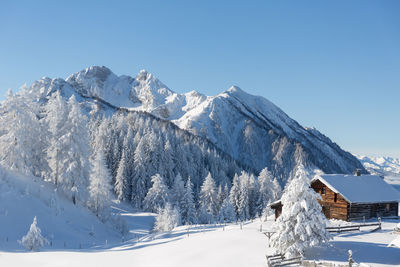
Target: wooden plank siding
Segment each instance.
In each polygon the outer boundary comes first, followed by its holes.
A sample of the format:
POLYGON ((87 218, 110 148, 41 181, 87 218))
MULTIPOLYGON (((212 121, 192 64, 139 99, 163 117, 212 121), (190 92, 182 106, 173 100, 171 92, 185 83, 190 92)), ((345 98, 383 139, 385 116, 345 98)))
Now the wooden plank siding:
POLYGON ((275 213, 275 220, 281 215, 282 211, 282 206, 281 202, 277 202, 277 203, 271 205, 271 208, 274 209, 275 213))
POLYGON ((322 207, 323 212, 328 219, 334 218, 348 221, 348 207, 349 203, 339 194, 337 194, 330 189, 324 184, 321 181, 317 180, 310 185, 314 190, 322 196, 322 200, 318 200, 322 207))
POLYGON ((376 217, 397 216, 398 216, 398 204, 397 202, 394 202, 390 203, 380 203, 360 204, 354 203, 350 205, 349 206, 349 216, 348 220, 357 220, 363 219, 364 216, 366 220, 367 219, 376 217))

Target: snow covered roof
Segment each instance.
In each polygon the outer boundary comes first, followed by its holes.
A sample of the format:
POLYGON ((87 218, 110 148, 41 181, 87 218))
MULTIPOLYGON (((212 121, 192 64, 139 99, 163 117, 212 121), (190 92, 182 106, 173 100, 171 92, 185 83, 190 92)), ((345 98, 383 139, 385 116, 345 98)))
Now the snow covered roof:
POLYGON ((315 177, 312 181, 319 180, 325 184, 329 188, 336 193, 338 193, 350 203, 373 203, 396 202, 400 202, 400 192, 390 185, 385 182, 380 176, 372 175, 363 175, 359 176, 339 174, 323 174, 315 177))
POLYGON ((267 205, 269 207, 274 208, 279 206, 280 204, 281 206, 281 200, 279 200, 281 199, 277 200, 267 205))

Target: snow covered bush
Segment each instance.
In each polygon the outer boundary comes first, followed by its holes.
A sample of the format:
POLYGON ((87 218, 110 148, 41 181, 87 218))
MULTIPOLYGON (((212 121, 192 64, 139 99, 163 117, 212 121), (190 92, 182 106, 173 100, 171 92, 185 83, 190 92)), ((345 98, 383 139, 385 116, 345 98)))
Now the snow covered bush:
POLYGON ((169 203, 167 203, 164 209, 160 209, 156 218, 154 229, 157 232, 170 231, 177 226, 180 225, 180 217, 179 213, 177 209, 172 207, 169 203))
POLYGON ((322 244, 330 240, 330 235, 326 228, 326 217, 321 213, 322 208, 317 199, 321 197, 309 186, 310 182, 307 176, 306 172, 302 166, 296 169, 295 178, 289 183, 285 189, 281 199, 282 203, 282 213, 275 223, 274 227, 276 232, 271 239, 271 243, 279 252, 287 256, 302 255, 307 248, 322 244))
POLYGON ((18 242, 27 249, 31 251, 39 251, 41 247, 42 247, 46 244, 48 244, 48 240, 41 235, 41 231, 39 227, 37 225, 37 221, 36 216, 35 216, 28 232, 25 236, 24 235, 20 241, 18 241, 18 242))

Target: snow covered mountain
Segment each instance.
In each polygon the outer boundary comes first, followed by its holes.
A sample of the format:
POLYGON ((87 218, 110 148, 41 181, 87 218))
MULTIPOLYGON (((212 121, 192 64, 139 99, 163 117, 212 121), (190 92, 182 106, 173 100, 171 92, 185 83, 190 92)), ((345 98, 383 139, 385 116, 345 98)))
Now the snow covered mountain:
POLYGON ((371 173, 374 174, 386 176, 400 176, 400 159, 396 158, 388 157, 378 157, 360 156, 356 155, 356 156, 367 170, 371 173))
POLYGON ((271 102, 262 97, 250 95, 235 86, 222 93, 215 96, 206 96, 194 91, 183 94, 176 94, 150 73, 142 69, 135 78, 128 76, 117 76, 112 71, 105 67, 94 66, 73 74, 66 79, 57 79, 43 78, 32 85, 28 91, 42 99, 56 90, 60 90, 65 97, 73 94, 77 95, 78 101, 84 101, 89 109, 105 109, 109 106, 127 109, 133 111, 143 111, 168 121, 191 133, 208 139, 218 147, 238 161, 254 170, 259 171, 266 166, 277 176, 284 180, 289 176, 294 167, 300 164, 313 168, 318 168, 327 173, 351 173, 357 168, 365 170, 359 161, 351 154, 342 150, 339 146, 315 129, 302 127, 271 102))

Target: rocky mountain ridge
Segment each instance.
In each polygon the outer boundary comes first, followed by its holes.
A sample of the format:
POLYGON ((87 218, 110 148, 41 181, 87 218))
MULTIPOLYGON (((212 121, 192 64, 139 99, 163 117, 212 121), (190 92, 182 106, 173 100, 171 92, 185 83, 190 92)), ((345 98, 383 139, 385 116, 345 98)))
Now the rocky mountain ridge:
POLYGON ((317 168, 327 173, 351 173, 357 168, 366 171, 358 160, 351 154, 343 150, 327 137, 314 128, 305 128, 292 119, 273 103, 262 97, 248 94, 238 87, 234 86, 215 96, 206 96, 195 91, 182 94, 175 93, 150 73, 144 70, 140 71, 134 78, 126 75, 117 76, 109 68, 94 66, 73 74, 66 79, 56 79, 44 78, 34 83, 29 89, 29 93, 36 94, 39 99, 44 98, 56 90, 60 90, 67 97, 72 94, 78 94, 78 101, 86 102, 88 111, 98 108, 109 114, 114 113, 104 105, 100 106, 94 103, 99 100, 118 108, 122 108, 133 111, 142 111, 171 122, 181 128, 194 134, 208 139, 220 149, 230 155, 236 160, 258 172, 267 166, 276 176, 285 181, 297 165, 302 164, 310 168, 317 168))

